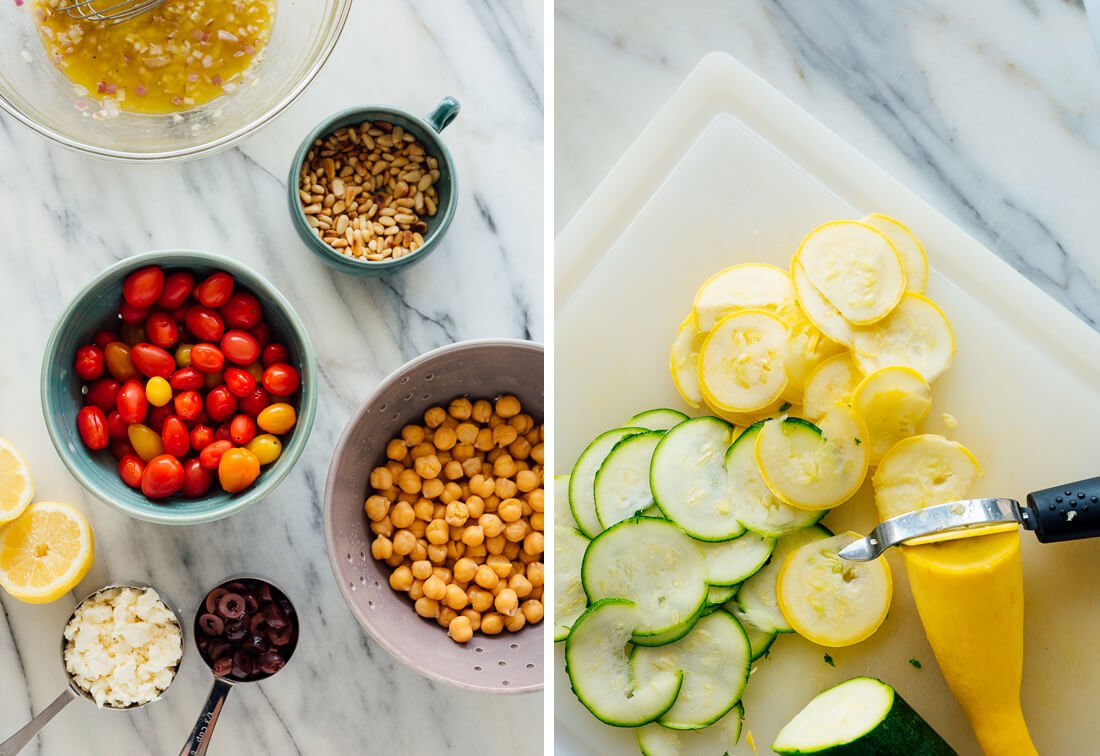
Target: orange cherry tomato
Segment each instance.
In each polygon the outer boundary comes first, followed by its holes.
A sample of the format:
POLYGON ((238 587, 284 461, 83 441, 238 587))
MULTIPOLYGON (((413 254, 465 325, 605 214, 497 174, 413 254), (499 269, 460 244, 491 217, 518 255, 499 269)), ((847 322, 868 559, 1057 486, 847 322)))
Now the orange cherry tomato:
POLYGON ((227 451, 222 455, 218 468, 218 478, 223 489, 229 493, 236 493, 242 491, 250 486, 260 474, 260 463, 255 454, 245 448, 235 448, 227 451))
POLYGON ((280 402, 268 406, 259 413, 257 420, 259 427, 268 432, 277 435, 285 434, 293 428, 296 422, 296 412, 290 404, 280 402))

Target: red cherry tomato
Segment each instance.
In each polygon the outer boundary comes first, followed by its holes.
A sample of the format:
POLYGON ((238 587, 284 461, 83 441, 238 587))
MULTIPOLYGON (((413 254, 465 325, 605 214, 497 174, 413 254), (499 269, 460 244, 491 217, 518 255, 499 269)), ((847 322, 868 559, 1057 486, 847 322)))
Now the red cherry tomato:
POLYGON ((234 367, 230 367, 224 371, 224 380, 229 391, 239 398, 244 398, 249 396, 254 390, 256 386, 256 379, 249 373, 245 370, 234 367))
POLYGON ((222 422, 230 418, 237 411, 238 399, 228 389, 225 385, 221 385, 209 391, 206 397, 206 412, 214 422, 222 422))
POLYGON ((148 413, 148 404, 144 386, 141 381, 132 378, 122 385, 116 396, 116 405, 122 420, 128 424, 143 423, 148 413))
POLYGON ((87 403, 100 407, 106 412, 116 409, 116 397, 122 385, 119 381, 112 378, 101 378, 90 385, 85 398, 87 403))
POLYGON ((124 281, 122 292, 125 302, 135 308, 149 308, 156 302, 163 292, 165 281, 165 276, 162 270, 156 266, 150 266, 138 270, 130 274, 124 281))
POLYGON ((159 311, 150 314, 145 323, 145 330, 149 341, 155 345, 164 349, 168 349, 176 344, 179 339, 179 328, 175 319, 167 313, 159 311))
POLYGON ((94 381, 102 376, 105 365, 104 355, 102 349, 94 345, 87 345, 79 348, 76 353, 74 368, 77 375, 84 381, 94 381))
POLYGON ((198 305, 193 305, 187 309, 185 317, 186 326, 191 333, 202 340, 210 342, 216 342, 220 340, 225 331, 224 322, 219 314, 214 310, 198 305))
POLYGON ((176 368, 176 363, 174 358, 169 352, 162 348, 149 343, 139 343, 130 348, 130 357, 138 371, 148 377, 158 376, 166 379, 172 376, 176 368))
POLYGON ((191 420, 185 422, 189 428, 193 428, 199 425, 207 425, 210 421, 204 406, 204 409, 200 412, 198 416, 191 420))
POLYGON ((220 308, 227 303, 234 290, 234 279, 226 272, 216 272, 197 285, 193 293, 194 298, 203 306, 214 309, 220 308))
POLYGON ((271 403, 270 394, 261 386, 257 386, 250 395, 241 399, 239 405, 240 410, 244 413, 254 418, 258 416, 261 411, 271 403))
POLYGON ((258 325, 262 317, 262 309, 259 301, 253 294, 243 291, 235 291, 221 308, 221 313, 227 326, 240 329, 248 330, 258 325))
POLYGON ((237 446, 243 446, 249 443, 256 435, 256 425, 254 419, 245 414, 237 414, 232 420, 230 424, 230 438, 237 446))
POLYGON ((164 282, 163 290, 155 305, 165 310, 173 310, 184 304, 191 295, 194 287, 194 278, 192 274, 184 271, 177 271, 166 274, 164 282))
POLYGON ((128 440, 128 425, 121 418, 116 409, 106 413, 108 433, 112 441, 119 441, 128 440))
POLYGON ((79 411, 77 417, 77 427, 84 444, 91 450, 101 450, 109 446, 110 440, 106 415, 102 409, 95 405, 82 407, 79 411))
POLYGON ((189 460, 184 463, 184 480, 181 490, 182 495, 187 498, 198 498, 207 494, 212 486, 214 479, 214 473, 202 466, 198 457, 189 460))
POLYGON ((124 323, 133 325, 142 324, 147 318, 150 313, 150 308, 137 308, 123 300, 119 307, 119 313, 124 323))
POLYGON ((193 391, 202 388, 205 382, 205 375, 195 367, 187 366, 174 371, 169 380, 171 387, 177 391, 193 391))
POLYGON ((298 371, 287 363, 277 363, 268 367, 263 373, 263 386, 272 395, 279 397, 290 396, 296 392, 300 384, 298 371))
POLYGON ((205 469, 212 471, 216 470, 220 463, 222 455, 227 451, 233 448, 232 442, 228 440, 215 441, 204 447, 199 456, 200 462, 205 469))
POLYGON ((261 348, 258 341, 249 333, 239 330, 230 330, 225 333, 220 343, 221 348, 227 359, 239 365, 249 365, 260 358, 261 348))
POLYGON ((250 330, 251 335, 257 340, 259 344, 263 347, 271 343, 274 337, 273 330, 267 322, 262 322, 250 330))
POLYGON ((163 454, 152 459, 146 466, 142 476, 141 488, 143 493, 150 499, 162 499, 179 492, 183 485, 185 475, 183 467, 180 461, 170 454, 163 454))
POLYGON ((134 448, 129 441, 112 441, 110 445, 110 452, 118 461, 130 454, 137 456, 134 448))
POLYGON ((215 374, 221 372, 225 363, 225 356, 219 348, 210 343, 200 343, 192 347, 190 354, 191 366, 207 374, 215 374))
POLYGON ((209 426, 202 424, 198 424, 193 427, 190 432, 190 445, 193 450, 199 452, 214 441, 214 431, 209 426))
POLYGON ((173 399, 173 405, 177 416, 185 421, 195 420, 204 409, 204 401, 202 395, 192 389, 178 394, 173 399))
POLYGON ((169 313, 174 320, 182 327, 186 325, 186 314, 190 307, 189 305, 185 304, 169 311, 169 313))
POLYGON ((287 363, 289 360, 289 352, 286 346, 278 343, 273 343, 263 347, 262 360, 264 367, 269 367, 274 364, 279 363, 287 363))
POLYGON ((150 407, 147 418, 145 422, 151 429, 158 433, 162 431, 164 422, 173 415, 173 407, 169 405, 158 407, 150 407))
POLYGON ((231 425, 228 421, 219 425, 214 432, 214 441, 232 441, 231 430, 231 425))
POLYGON ((109 343, 113 341, 119 341, 120 337, 117 333, 109 330, 100 330, 95 335, 92 342, 97 346, 102 349, 109 343))
POLYGON ((175 416, 170 416, 164 421, 161 433, 162 440, 165 452, 178 458, 184 457, 190 449, 190 435, 188 430, 181 419, 175 416))
POLYGON ((126 454, 119 460, 118 469, 119 474, 124 483, 133 488, 140 488, 142 480, 142 476, 145 468, 145 464, 137 454, 126 454))

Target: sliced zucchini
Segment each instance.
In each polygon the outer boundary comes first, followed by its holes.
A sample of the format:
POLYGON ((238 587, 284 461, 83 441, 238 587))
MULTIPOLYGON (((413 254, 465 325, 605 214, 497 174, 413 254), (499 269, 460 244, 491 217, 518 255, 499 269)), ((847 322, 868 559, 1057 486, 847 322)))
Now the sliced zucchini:
POLYGON ((867 446, 864 442, 867 433, 860 420, 848 409, 837 406, 822 419, 820 427, 800 418, 784 418, 766 423, 758 434, 755 447, 756 460, 768 488, 783 502, 802 509, 817 510, 833 508, 848 500, 862 485, 867 469, 867 446))
POLYGON ((554 642, 563 641, 568 636, 571 626, 584 611, 588 603, 581 580, 581 566, 589 541, 578 529, 570 527, 554 526, 554 642))
POLYGON ((841 220, 824 224, 813 231, 803 240, 795 259, 802 267, 813 285, 844 318, 855 325, 868 325, 886 317, 899 302, 906 288, 906 278, 898 251, 886 236, 871 226, 857 221, 841 220))
POLYGON ((698 369, 700 386, 706 404, 732 412, 751 412, 762 408, 779 399, 789 380, 783 364, 783 357, 787 347, 787 330, 782 321, 773 313, 762 310, 743 310, 728 316, 719 322, 707 336, 699 353, 698 369))
POLYGON ((738 619, 746 633, 752 654, 752 660, 756 661, 765 656, 777 638, 778 634, 775 630, 765 631, 756 627, 739 608, 736 599, 727 603, 724 608, 738 619))
POLYGON ((795 297, 789 274, 778 267, 761 263, 748 263, 733 266, 718 272, 705 281, 697 292, 693 305, 693 311, 697 327, 702 331, 710 331, 722 319, 740 310, 776 308, 795 297))
POLYGON ((955 352, 955 338, 950 322, 938 305, 922 295, 908 292, 897 307, 883 320, 870 327, 855 329, 853 333, 853 352, 860 367, 866 375, 888 366, 907 366, 917 371, 930 383, 949 367, 955 352))
MULTIPOLYGON (((721 542, 700 542, 707 564, 707 581, 712 586, 731 586, 741 582, 757 572, 767 561, 775 547, 776 539, 747 531, 737 538, 721 542)), ((716 603, 725 603, 727 598, 716 603)))
POLYGON ((735 431, 729 424, 715 417, 702 417, 683 422, 667 432, 655 450, 650 471, 650 486, 656 503, 666 517, 674 521, 692 537, 702 541, 720 541, 735 538, 744 532, 731 503, 723 457, 735 431))
POLYGON ((771 747, 776 752, 785 756, 854 756, 882 754, 912 754, 916 756, 959 756, 888 684, 874 678, 858 677, 839 684, 822 692, 781 729, 771 747))
POLYGON ((826 337, 807 317, 796 300, 792 300, 778 309, 777 313, 788 329, 787 347, 782 359, 788 378, 788 383, 782 394, 783 399, 793 404, 802 404, 805 387, 808 377, 822 361, 842 351, 844 346, 826 337))
POLYGON ((708 614, 715 608, 704 602, 702 609, 695 615, 687 618, 683 621, 663 632, 646 636, 633 636, 632 641, 635 646, 659 647, 678 641, 688 634, 699 620, 708 614))
POLYGON ((764 536, 777 537, 787 532, 815 524, 824 516, 825 510, 811 511, 789 506, 778 499, 767 486, 761 474, 755 458, 756 437, 764 423, 760 422, 750 426, 735 439, 725 455, 725 465, 731 500, 738 521, 748 530, 764 536))
POLYGON ((634 629, 635 642, 675 631, 692 622, 705 605, 707 595, 706 564, 701 547, 671 521, 639 517, 618 523, 596 537, 588 546, 582 565, 582 584, 591 603, 609 597, 629 599, 637 605, 641 615, 634 629))
POLYGON ((787 556, 806 543, 823 540, 834 535, 821 524, 790 532, 779 538, 776 547, 768 564, 742 584, 735 599, 739 616, 743 617, 745 621, 765 633, 791 633, 793 629, 783 615, 779 607, 776 590, 778 577, 787 556))
POLYGON ((698 379, 698 357, 707 333, 698 329, 693 314, 689 314, 679 326, 670 351, 670 372, 674 385, 686 404, 694 408, 700 408, 704 402, 698 379))
POLYGON ((629 518, 652 506, 654 502, 649 483, 650 465, 654 450, 664 435, 664 431, 647 431, 623 439, 616 444, 600 466, 594 481, 594 494, 597 517, 602 529, 629 518))
POLYGON ((861 537, 849 531, 824 540, 805 544, 788 555, 780 571, 777 584, 778 603, 785 619, 798 634, 814 643, 828 647, 843 647, 858 643, 870 637, 885 621, 892 599, 892 580, 889 565, 885 559, 857 562, 841 559, 836 552, 861 537))
POLYGON ((713 585, 709 586, 707 600, 708 609, 713 609, 721 606, 733 599, 739 587, 739 583, 734 585, 713 585))
POLYGON ((657 722, 666 727, 681 730, 701 729, 715 723, 740 702, 749 674, 751 663, 751 649, 746 635, 739 622, 728 612, 720 609, 712 614, 699 620, 691 632, 677 642, 659 647, 634 647, 630 657, 632 673, 639 679, 650 679, 675 670, 683 671, 683 684, 674 705, 660 716, 657 722))
POLYGON ((899 442, 888 451, 881 461, 872 479, 879 516, 884 520, 925 507, 967 498, 967 494, 982 471, 975 456, 962 444, 934 434, 925 434, 910 437, 899 442))
POLYGON ((740 738, 744 717, 744 706, 739 703, 719 721, 705 729, 681 731, 668 728, 658 723, 651 723, 636 730, 640 751, 644 756, 681 756, 682 754, 702 756, 722 756, 730 754, 740 738))
POLYGON ((798 302, 807 318, 825 335, 832 340, 845 346, 851 346, 854 338, 854 326, 846 320, 825 298, 812 283, 805 271, 796 258, 792 263, 792 277, 798 302))
POLYGON ((860 221, 874 228, 887 237, 897 250, 906 273, 907 291, 918 293, 924 293, 928 277, 928 260, 924 249, 917 237, 904 224, 889 216, 877 212, 866 216, 860 221))
POLYGON ((569 481, 568 494, 570 509, 579 529, 589 538, 595 537, 603 529, 600 524, 595 505, 594 486, 596 475, 607 456, 618 442, 632 435, 645 432, 643 428, 628 427, 610 430, 600 435, 590 443, 581 454, 573 468, 569 481))
POLYGON ((862 374, 849 352, 834 356, 820 363, 807 379, 804 392, 803 413, 806 418, 815 422, 821 420, 833 407, 850 405, 852 394, 862 378, 862 374))
POLYGON ((557 475, 553 477, 554 497, 554 507, 553 518, 555 527, 574 528, 578 527, 570 509, 568 498, 569 475, 557 475))
POLYGON ((865 377, 852 394, 852 409, 863 421, 869 432, 869 464, 877 465, 885 453, 896 443, 902 439, 916 434, 918 427, 929 413, 932 403, 931 389, 920 373, 908 367, 894 366, 881 369, 865 377))
POLYGON ((651 430, 667 430, 688 419, 686 414, 677 410, 666 408, 657 408, 638 413, 628 421, 627 426, 645 428, 651 430))
POLYGON ((598 719, 612 726, 635 727, 654 721, 672 707, 680 691, 684 676, 680 669, 660 669, 641 679, 633 674, 626 647, 643 611, 628 600, 612 598, 597 601, 576 620, 566 641, 565 654, 566 669, 573 691, 582 704, 598 719))

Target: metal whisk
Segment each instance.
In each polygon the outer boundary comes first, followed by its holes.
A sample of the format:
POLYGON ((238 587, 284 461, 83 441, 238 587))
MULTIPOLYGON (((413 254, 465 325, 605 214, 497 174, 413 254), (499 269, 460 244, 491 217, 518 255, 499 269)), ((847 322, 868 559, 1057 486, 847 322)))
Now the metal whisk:
POLYGON ((90 21, 112 24, 120 23, 137 17, 163 4, 167 0, 73 0, 59 8, 72 17, 90 21))

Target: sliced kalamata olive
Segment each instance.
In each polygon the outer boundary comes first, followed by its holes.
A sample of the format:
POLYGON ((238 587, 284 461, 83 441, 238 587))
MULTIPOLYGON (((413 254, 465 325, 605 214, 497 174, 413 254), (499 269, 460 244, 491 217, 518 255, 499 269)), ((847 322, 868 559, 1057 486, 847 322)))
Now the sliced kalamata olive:
POLYGON ((232 592, 227 592, 217 601, 217 613, 224 618, 233 620, 238 619, 245 613, 245 602, 240 594, 232 592))
POLYGON ((286 627, 279 629, 272 628, 268 630, 268 636, 273 644, 280 647, 285 646, 291 641, 294 631, 294 627, 289 624, 286 627))
POLYGON ((275 629, 280 629, 285 628, 288 622, 286 617, 276 604, 271 604, 265 610, 264 615, 266 619, 268 627, 275 629))
POLYGON ((256 612, 259 608, 259 602, 256 596, 252 593, 245 593, 243 595, 248 612, 256 612))
POLYGON ((225 588, 230 591, 241 593, 245 592, 247 588, 244 582, 238 581, 233 581, 225 585, 225 588))
POLYGON ((249 626, 251 634, 258 634, 262 631, 266 624, 267 618, 265 613, 262 611, 252 615, 249 626))
POLYGON ((264 652, 270 649, 271 645, 268 638, 264 635, 257 634, 249 636, 246 642, 248 648, 257 652, 264 652))
POLYGON ((259 589, 259 597, 262 602, 270 602, 274 600, 272 593, 271 586, 266 583, 262 583, 259 589))
POLYGON ((228 591, 224 588, 219 587, 211 591, 207 596, 205 602, 205 607, 207 612, 212 613, 216 612, 217 603, 228 591))
POLYGON ((247 651, 239 650, 233 654, 232 663, 232 671, 233 677, 243 680, 248 678, 252 675, 254 667, 253 658, 247 651))
POLYGON ((246 625, 238 620, 231 620, 225 624, 224 637, 232 643, 236 643, 246 637, 248 633, 248 629, 246 625))
POLYGON ((213 674, 219 677, 224 677, 229 675, 233 670, 233 660, 232 656, 226 655, 215 660, 212 666, 213 674))
POLYGON ((230 654, 231 650, 230 644, 222 642, 212 642, 209 647, 207 658, 210 659, 217 659, 230 654))
POLYGON ((198 622, 200 630, 210 636, 220 636, 223 632, 225 627, 223 619, 212 613, 207 613, 200 616, 198 622))
POLYGON ((269 651, 262 654, 258 660, 259 668, 262 673, 270 675, 276 673, 284 667, 286 662, 282 655, 276 651, 269 651))

